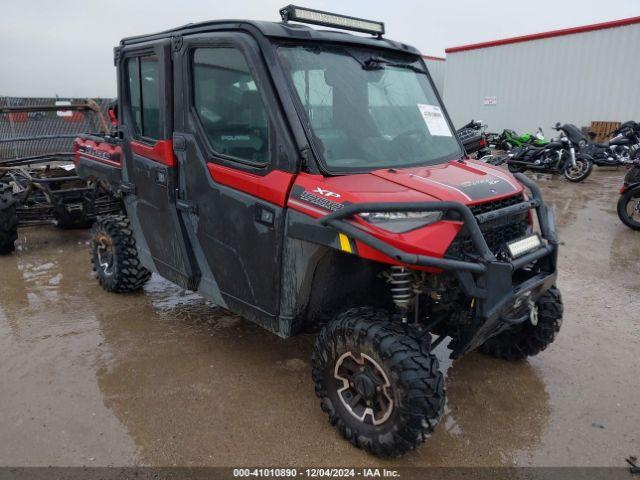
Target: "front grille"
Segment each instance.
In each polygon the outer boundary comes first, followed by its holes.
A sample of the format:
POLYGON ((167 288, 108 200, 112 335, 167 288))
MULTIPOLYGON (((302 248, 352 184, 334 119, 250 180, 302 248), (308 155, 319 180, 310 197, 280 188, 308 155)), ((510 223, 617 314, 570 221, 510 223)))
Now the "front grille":
MULTIPOLYGON (((489 248, 496 256, 500 256, 504 249, 506 243, 516 240, 526 235, 530 226, 527 218, 528 214, 525 212, 492 221, 479 225, 489 248)), ((450 246, 446 253, 446 257, 459 259, 472 257, 478 253, 474 251, 473 243, 465 225, 460 231, 450 246)), ((474 215, 478 215, 510 206, 524 201, 524 196, 520 194, 514 196, 494 201, 487 202, 470 207, 474 215)))
POLYGON ((519 194, 514 196, 493 201, 487 202, 472 206, 470 208, 473 214, 476 215, 503 208, 516 204, 524 202, 524 198, 523 194, 519 194))

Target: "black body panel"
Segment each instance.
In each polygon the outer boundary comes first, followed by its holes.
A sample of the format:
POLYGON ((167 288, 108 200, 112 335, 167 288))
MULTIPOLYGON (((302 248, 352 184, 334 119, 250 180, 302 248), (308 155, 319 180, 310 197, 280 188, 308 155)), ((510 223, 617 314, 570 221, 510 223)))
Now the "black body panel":
POLYGON ((174 137, 179 173, 179 197, 185 207, 181 212, 202 271, 202 285, 199 291, 215 301, 275 332, 279 330, 276 318, 278 313, 280 296, 281 259, 284 231, 284 208, 227 185, 216 182, 209 171, 209 163, 260 177, 276 170, 292 172, 296 169, 296 153, 274 92, 257 43, 248 34, 224 32, 186 36, 174 54, 175 130, 174 137), (210 146, 193 105, 193 82, 190 64, 194 48, 228 47, 237 49, 244 55, 268 111, 270 131, 269 163, 265 165, 252 165, 215 153, 210 146), (260 221, 259 210, 266 210, 274 214, 271 222, 260 221))
POLYGON ((196 289, 199 279, 199 271, 187 237, 184 225, 176 209, 176 192, 177 172, 175 168, 156 159, 148 158, 133 151, 131 141, 151 147, 170 138, 173 129, 172 76, 172 68, 170 42, 165 40, 151 46, 140 47, 124 51, 119 63, 119 110, 121 118, 119 130, 123 138, 122 180, 124 185, 132 185, 131 191, 125 197, 125 205, 135 233, 140 259, 146 267, 184 288, 196 289), (145 55, 155 55, 158 59, 158 99, 159 110, 158 121, 160 138, 153 139, 142 137, 136 134, 133 126, 135 122, 127 100, 129 95, 126 60, 145 55))

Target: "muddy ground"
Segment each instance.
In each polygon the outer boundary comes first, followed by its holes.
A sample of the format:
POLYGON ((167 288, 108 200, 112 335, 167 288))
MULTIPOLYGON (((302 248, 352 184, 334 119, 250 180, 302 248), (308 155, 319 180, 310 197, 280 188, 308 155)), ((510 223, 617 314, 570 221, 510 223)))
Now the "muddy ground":
POLYGON ((388 461, 376 459, 342 441, 318 406, 309 373, 312 335, 283 340, 154 276, 142 294, 120 296, 103 292, 91 275, 87 253, 88 232, 35 228, 20 230, 18 252, 0 260, 0 465, 253 465, 296 466, 540 465, 623 466, 625 457, 640 454, 640 233, 627 229, 616 217, 617 189, 624 170, 599 170, 582 185, 540 176, 546 198, 556 209, 562 243, 559 284, 565 299, 565 321, 558 340, 542 354, 523 363, 511 364, 473 353, 451 365, 442 346, 438 352, 447 375, 448 401, 444 419, 428 444, 402 458, 388 461))

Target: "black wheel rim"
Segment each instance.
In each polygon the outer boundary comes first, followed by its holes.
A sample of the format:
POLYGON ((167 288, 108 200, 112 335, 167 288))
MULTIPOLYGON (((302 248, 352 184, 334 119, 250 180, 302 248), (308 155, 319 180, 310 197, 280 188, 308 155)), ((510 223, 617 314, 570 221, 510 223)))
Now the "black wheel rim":
POLYGON ((393 411, 394 403, 390 381, 383 368, 371 357, 363 353, 354 353, 350 351, 345 353, 336 361, 334 371, 338 397, 347 411, 361 422, 371 425, 379 425, 388 420, 393 411))

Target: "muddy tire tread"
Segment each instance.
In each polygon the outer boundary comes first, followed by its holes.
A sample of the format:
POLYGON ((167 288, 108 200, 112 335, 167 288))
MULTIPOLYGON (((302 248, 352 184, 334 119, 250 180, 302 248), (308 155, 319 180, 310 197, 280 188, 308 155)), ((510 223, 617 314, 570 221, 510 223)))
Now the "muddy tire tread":
POLYGON ((395 457, 417 447, 430 436, 441 417, 445 399, 444 380, 436 357, 428 351, 428 346, 421 346, 416 339, 407 336, 402 327, 390 323, 386 310, 367 307, 351 309, 337 316, 335 320, 325 326, 316 339, 312 356, 312 377, 315 384, 315 393, 321 401, 321 409, 328 414, 330 424, 337 428, 340 434, 353 445, 373 454, 384 457, 395 457), (377 349, 390 375, 390 381, 406 393, 397 406, 397 429, 376 437, 370 437, 358 430, 359 422, 347 416, 348 422, 338 414, 327 392, 325 373, 328 363, 335 360, 340 345, 370 345, 377 349))
POLYGON ((15 249, 15 242, 17 239, 17 234, 18 220, 16 208, 16 200, 11 186, 5 183, 0 183, 0 254, 11 254, 15 249))
POLYGON ((106 291, 118 293, 128 293, 137 291, 151 278, 151 272, 142 265, 138 257, 135 241, 128 217, 122 215, 111 215, 97 218, 92 237, 91 248, 91 258, 93 269, 96 273, 100 284, 106 291), (95 241, 96 234, 102 230, 112 240, 116 261, 112 277, 104 277, 98 273, 99 266, 96 252, 97 248, 95 241))

